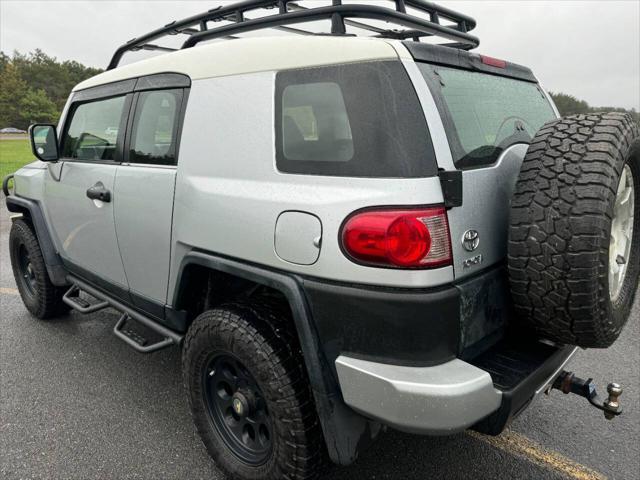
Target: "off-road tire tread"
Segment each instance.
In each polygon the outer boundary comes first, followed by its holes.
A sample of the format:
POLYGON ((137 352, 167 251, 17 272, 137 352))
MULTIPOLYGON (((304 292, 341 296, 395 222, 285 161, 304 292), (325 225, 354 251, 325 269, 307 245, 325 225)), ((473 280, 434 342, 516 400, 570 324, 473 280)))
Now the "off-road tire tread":
MULTIPOLYGON (((228 304, 205 312, 195 319, 185 337, 182 360, 185 387, 188 391, 193 385, 190 377, 191 365, 199 349, 195 344, 203 339, 225 336, 233 339, 234 345, 242 343, 247 350, 255 352, 266 372, 270 373, 269 390, 278 393, 277 411, 270 410, 278 431, 284 440, 275 467, 268 478, 292 480, 310 480, 318 478, 325 465, 326 451, 309 381, 297 335, 287 306, 266 297, 245 302, 228 304)), ((230 478, 236 478, 233 471, 228 469, 225 460, 221 461, 220 452, 212 451, 206 439, 212 429, 206 416, 196 413, 194 402, 195 396, 187 391, 196 427, 211 455, 230 478)), ((262 372, 252 372, 258 381, 262 372)))
POLYGON ((68 312, 69 307, 61 300, 66 290, 55 286, 51 283, 37 237, 30 223, 25 219, 17 219, 13 221, 9 236, 10 256, 15 282, 26 307, 32 315, 42 320, 56 317, 68 312), (20 280, 16 247, 20 242, 24 244, 30 255, 31 263, 35 273, 37 285, 36 297, 32 298, 24 289, 20 280))
MULTIPOLYGON (((587 347, 607 347, 617 338, 623 326, 635 293, 638 274, 637 257, 627 271, 631 286, 626 288, 623 309, 628 311, 612 315, 608 289, 608 253, 610 229, 618 181, 632 145, 639 138, 638 126, 629 114, 615 113, 570 116, 549 122, 540 129, 532 141, 523 162, 511 205, 508 250, 508 263, 511 291, 517 316, 541 335, 555 341, 587 347)), ((638 214, 634 221, 634 242, 637 246, 638 214)))

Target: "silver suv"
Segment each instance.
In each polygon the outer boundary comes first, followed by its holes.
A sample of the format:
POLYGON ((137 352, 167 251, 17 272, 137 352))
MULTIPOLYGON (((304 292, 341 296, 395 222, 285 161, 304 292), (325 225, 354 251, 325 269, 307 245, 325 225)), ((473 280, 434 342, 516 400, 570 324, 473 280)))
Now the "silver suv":
POLYGON ((27 309, 40 320, 63 314, 71 308, 87 314, 110 306, 123 313, 113 332, 140 353, 181 344, 184 382, 197 429, 213 459, 234 479, 304 479, 318 476, 324 457, 346 466, 386 427, 427 435, 448 434, 470 428, 496 435, 540 392, 554 387, 585 396, 610 418, 620 413, 618 385, 610 385, 608 399, 598 397, 592 383, 562 370, 577 347, 607 347, 616 339, 628 317, 640 270, 639 224, 634 212, 640 185, 638 126, 622 113, 562 118, 530 69, 469 51, 478 45, 472 18, 420 0, 396 0, 388 5, 340 4, 306 9, 290 0, 251 0, 220 8, 168 25, 119 47, 106 72, 75 86, 58 125, 35 125, 29 130, 36 161, 15 173, 12 193, 4 182, 7 206, 14 213, 9 250, 17 284, 27 309), (170 34, 187 38, 179 50, 124 66, 117 66, 126 51, 167 49, 154 42, 170 34), (297 24, 313 21, 331 22, 330 35, 312 34, 297 24), (275 28, 295 35, 237 38, 246 32, 275 28), (257 18, 251 13, 269 6, 277 9, 257 18), (438 45, 419 40, 426 37, 455 42, 438 45))

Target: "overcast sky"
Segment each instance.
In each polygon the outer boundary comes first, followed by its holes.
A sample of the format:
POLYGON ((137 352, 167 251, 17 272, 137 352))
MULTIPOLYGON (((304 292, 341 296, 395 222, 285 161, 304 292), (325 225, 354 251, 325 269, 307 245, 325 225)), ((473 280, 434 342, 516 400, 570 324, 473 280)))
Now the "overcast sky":
MULTIPOLYGON (((445 1, 437 2, 475 17, 479 26, 472 32, 481 38, 481 46, 476 51, 529 66, 548 90, 573 94, 595 106, 616 106, 640 109, 640 1, 588 1, 562 0, 546 1, 445 1)), ((0 48, 6 52, 14 51, 27 52, 38 48, 60 59, 73 59, 85 64, 104 68, 117 46, 134 37, 177 19, 207 10, 225 1, 117 1, 97 0, 37 1, 0 0, 0 48)), ((136 54, 131 54, 126 60, 134 62, 136 54)))

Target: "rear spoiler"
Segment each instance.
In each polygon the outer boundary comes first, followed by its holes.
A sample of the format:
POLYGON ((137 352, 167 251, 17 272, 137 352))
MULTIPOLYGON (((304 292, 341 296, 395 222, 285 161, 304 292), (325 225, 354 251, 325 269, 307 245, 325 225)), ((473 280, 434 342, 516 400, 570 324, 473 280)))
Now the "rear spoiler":
POLYGON ((403 45, 408 49, 414 60, 422 62, 447 66, 473 71, 492 74, 526 81, 534 83, 538 83, 538 81, 529 68, 513 63, 500 60, 459 49, 436 45, 409 41, 402 41, 403 45))

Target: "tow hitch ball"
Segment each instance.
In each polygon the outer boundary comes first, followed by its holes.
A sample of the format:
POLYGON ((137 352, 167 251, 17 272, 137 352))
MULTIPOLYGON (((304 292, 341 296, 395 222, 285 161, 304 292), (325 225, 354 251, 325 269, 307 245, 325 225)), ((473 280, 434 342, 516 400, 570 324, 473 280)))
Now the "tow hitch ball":
POLYGON ((613 383, 609 383, 607 387, 608 397, 606 400, 599 396, 592 379, 584 380, 575 376, 573 372, 563 371, 556 379, 552 385, 552 389, 557 389, 561 391, 565 394, 573 393, 586 398, 595 407, 603 411, 606 419, 610 420, 622 413, 622 408, 618 399, 622 393, 622 388, 619 384, 613 383))

